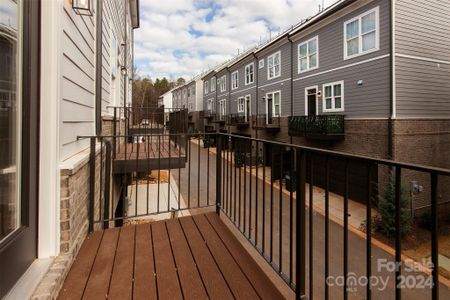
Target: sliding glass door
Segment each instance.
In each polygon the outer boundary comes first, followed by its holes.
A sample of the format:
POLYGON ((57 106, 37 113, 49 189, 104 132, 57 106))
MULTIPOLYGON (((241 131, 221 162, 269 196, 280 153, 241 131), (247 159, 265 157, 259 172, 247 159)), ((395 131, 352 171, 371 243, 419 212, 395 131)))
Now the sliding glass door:
POLYGON ((38 131, 39 61, 39 1, 13 0, 0 0, 0 267, 0 299, 9 290, 37 256, 36 234, 37 230, 37 202, 38 158, 37 154, 38 145, 37 141, 38 131))

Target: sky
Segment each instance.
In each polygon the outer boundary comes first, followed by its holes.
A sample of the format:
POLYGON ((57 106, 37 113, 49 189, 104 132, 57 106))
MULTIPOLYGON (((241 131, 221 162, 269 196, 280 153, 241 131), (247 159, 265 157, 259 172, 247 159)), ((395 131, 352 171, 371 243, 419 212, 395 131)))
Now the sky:
POLYGON ((135 64, 141 76, 146 76, 154 79, 164 77, 172 79, 183 77, 188 80, 195 76, 236 55, 263 42, 296 24, 302 20, 317 13, 323 1, 326 8, 338 0, 219 0, 215 1, 207 0, 140 0, 140 14, 141 19, 140 28, 135 31, 135 64))

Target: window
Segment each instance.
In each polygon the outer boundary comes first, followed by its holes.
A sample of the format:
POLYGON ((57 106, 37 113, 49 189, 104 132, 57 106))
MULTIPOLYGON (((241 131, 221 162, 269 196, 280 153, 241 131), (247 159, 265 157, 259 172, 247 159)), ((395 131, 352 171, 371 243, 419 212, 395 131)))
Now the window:
POLYGON ((265 68, 264 67, 264 59, 260 59, 262 60, 259 60, 259 69, 265 68))
POLYGON ((215 111, 214 110, 214 100, 212 99, 208 99, 207 104, 207 110, 211 112, 215 111))
POLYGON ((254 63, 252 63, 245 66, 245 84, 248 85, 254 83, 254 63))
POLYGON ((239 84, 238 81, 239 80, 238 71, 236 71, 231 74, 232 85, 231 87, 233 90, 238 88, 239 84))
POLYGON ((194 96, 195 96, 195 92, 196 93, 195 87, 192 87, 191 95, 194 96))
POLYGON ((204 93, 207 94, 208 94, 209 90, 209 81, 205 81, 204 89, 204 93))
POLYGON ((310 70, 318 68, 318 36, 315 37, 298 45, 298 73, 304 72, 310 70))
POLYGON ((219 101, 219 115, 220 117, 224 117, 226 114, 226 100, 224 99, 219 101))
POLYGON ((344 37, 345 41, 344 46, 344 58, 346 59, 372 52, 379 49, 379 7, 377 7, 363 14, 344 23, 344 37))
POLYGON ((190 97, 190 94, 191 90, 189 87, 187 90, 187 96, 190 97))
POLYGON ((337 112, 344 111, 344 81, 332 83, 323 86, 323 112, 337 112))
POLYGON ((238 100, 238 112, 240 113, 244 112, 245 108, 245 98, 243 97, 239 97, 238 100))
POLYGON ((225 92, 226 90, 226 77, 225 75, 221 77, 220 80, 220 90, 221 92, 225 92))
POLYGON ((268 59, 268 78, 269 80, 272 79, 279 77, 281 74, 281 53, 280 51, 276 53, 269 56, 268 59))
POLYGON ((214 78, 211 78, 211 92, 215 92, 216 88, 216 77, 212 77, 214 78))
POLYGON ((280 116, 281 112, 281 100, 280 91, 276 91, 278 92, 274 92, 266 94, 266 106, 267 116, 277 117, 280 116))

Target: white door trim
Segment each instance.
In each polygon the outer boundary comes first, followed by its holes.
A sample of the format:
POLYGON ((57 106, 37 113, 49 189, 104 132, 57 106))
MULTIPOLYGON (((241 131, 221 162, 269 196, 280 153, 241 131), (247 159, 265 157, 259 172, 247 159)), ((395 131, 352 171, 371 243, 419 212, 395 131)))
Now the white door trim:
POLYGON ((318 85, 316 85, 314 86, 306 87, 305 90, 305 116, 307 116, 309 115, 308 110, 308 91, 314 89, 316 89, 316 115, 320 114, 319 113, 318 96, 318 92, 319 90, 318 85))

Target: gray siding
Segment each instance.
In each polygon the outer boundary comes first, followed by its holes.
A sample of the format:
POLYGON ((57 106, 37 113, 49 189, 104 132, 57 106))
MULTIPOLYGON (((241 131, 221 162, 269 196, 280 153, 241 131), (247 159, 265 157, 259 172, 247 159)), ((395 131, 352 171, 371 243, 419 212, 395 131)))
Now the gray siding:
POLYGON ((436 63, 401 57, 396 57, 396 97, 397 117, 417 117, 422 118, 426 117, 435 118, 450 118, 450 64, 440 64, 440 66, 436 63))
POLYGON ((281 116, 287 116, 291 115, 291 69, 292 65, 291 52, 291 44, 287 39, 282 43, 274 46, 269 49, 264 51, 264 54, 257 54, 258 60, 264 59, 264 68, 259 69, 259 62, 256 66, 258 69, 258 97, 257 101, 258 111, 259 114, 265 114, 266 112, 265 103, 262 98, 269 92, 277 91, 281 91, 281 116), (267 57, 279 51, 281 52, 281 77, 268 80, 267 61, 267 57))
MULTIPOLYGON (((389 76, 390 72, 389 57, 390 35, 389 0, 377 0, 355 10, 352 5, 342 11, 344 15, 327 24, 325 20, 317 25, 315 31, 311 30, 295 35, 293 69, 294 67, 294 115, 304 115, 305 97, 305 88, 318 85, 321 92, 323 84, 344 80, 345 109, 342 113, 349 117, 356 118, 380 118, 389 116, 390 91, 390 83, 389 76), (344 60, 344 23, 348 20, 378 6, 379 8, 380 39, 379 50, 374 52, 344 60), (319 68, 298 74, 298 45, 303 42, 318 35, 319 45, 319 68), (363 86, 357 86, 358 80, 363 80, 363 86)), ((319 112, 322 113, 322 103, 319 99, 319 112)))
POLYGON ((396 4, 395 25, 395 41, 396 57, 395 61, 396 85, 396 103, 397 117, 448 118, 450 113, 450 0, 398 0, 396 4), (401 56, 404 55, 423 58, 417 59, 401 56))
POLYGON ((203 108, 205 112, 207 109, 207 101, 212 98, 215 103, 216 99, 217 85, 216 87, 216 91, 212 92, 211 91, 211 78, 215 77, 215 75, 210 75, 206 77, 205 76, 203 83, 205 86, 205 82, 209 82, 209 87, 207 93, 205 93, 205 89, 203 87, 203 108))
POLYGON ((396 0, 395 23, 395 42, 396 52, 408 55, 432 58, 439 60, 450 61, 450 0, 396 0))
MULTIPOLYGON (((390 104, 390 78, 386 72, 389 68, 389 57, 367 63, 353 67, 307 78, 302 80, 294 81, 294 115, 305 115, 305 88, 317 85, 323 96, 323 85, 338 81, 344 81, 344 107, 345 111, 340 113, 347 115, 345 116, 349 118, 383 118, 389 116, 390 104), (363 85, 359 86, 356 82, 363 80, 363 85)), ((319 114, 323 113, 322 106, 323 104, 322 99, 318 99, 319 114)))
MULTIPOLYGON (((251 113, 256 113, 256 87, 257 77, 256 79, 257 73, 257 61, 252 55, 243 60, 238 63, 231 68, 230 69, 230 74, 237 70, 239 72, 238 77, 238 89, 231 90, 230 97, 230 104, 229 106, 231 114, 238 114, 237 107, 237 99, 241 97, 245 97, 247 95, 251 95, 251 113), (255 74, 253 83, 245 86, 245 66, 251 63, 254 63, 254 70, 255 74)), ((231 80, 231 74, 230 77, 231 80)))

